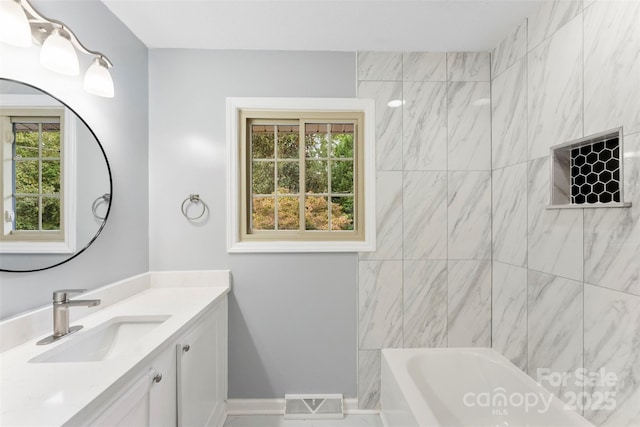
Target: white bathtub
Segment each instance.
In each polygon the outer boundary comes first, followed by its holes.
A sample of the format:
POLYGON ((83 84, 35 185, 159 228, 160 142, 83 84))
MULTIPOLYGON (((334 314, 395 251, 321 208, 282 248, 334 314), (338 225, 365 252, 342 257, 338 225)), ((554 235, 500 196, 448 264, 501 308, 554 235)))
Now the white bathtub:
POLYGON ((445 426, 450 427, 475 426, 540 426, 548 427, 593 426, 589 422, 572 411, 564 409, 564 404, 500 354, 489 348, 444 348, 440 349, 382 349, 381 398, 381 417, 386 427, 426 427, 445 426))

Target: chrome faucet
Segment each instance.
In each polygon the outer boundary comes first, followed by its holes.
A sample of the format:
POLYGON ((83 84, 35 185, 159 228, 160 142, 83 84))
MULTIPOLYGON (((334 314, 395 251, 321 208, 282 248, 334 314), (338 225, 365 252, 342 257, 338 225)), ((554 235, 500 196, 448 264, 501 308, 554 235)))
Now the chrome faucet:
POLYGON ((48 344, 79 330, 84 326, 78 325, 69 328, 69 307, 76 306, 82 306, 91 307, 99 305, 101 300, 97 299, 83 300, 69 300, 69 295, 86 292, 86 289, 65 289, 61 290, 57 290, 53 292, 53 334, 37 343, 39 345, 48 344))

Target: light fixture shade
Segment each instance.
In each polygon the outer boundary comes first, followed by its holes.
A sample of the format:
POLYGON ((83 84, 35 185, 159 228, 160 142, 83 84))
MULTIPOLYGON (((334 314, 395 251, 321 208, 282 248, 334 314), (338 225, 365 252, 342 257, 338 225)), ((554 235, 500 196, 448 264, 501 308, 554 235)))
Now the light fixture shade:
POLYGON ((0 0, 0 42, 20 47, 31 47, 31 29, 27 18, 23 9, 19 3, 14 0, 0 0))
POLYGON ((114 97, 114 86, 112 78, 108 69, 107 63, 99 57, 94 59, 92 64, 87 71, 84 78, 84 89, 88 92, 99 96, 111 98, 114 97))
POLYGON ((69 39, 65 35, 63 30, 56 28, 45 40, 41 48, 40 57, 40 61, 43 66, 53 71, 61 74, 75 76, 79 74, 79 64, 77 55, 74 48, 69 39))

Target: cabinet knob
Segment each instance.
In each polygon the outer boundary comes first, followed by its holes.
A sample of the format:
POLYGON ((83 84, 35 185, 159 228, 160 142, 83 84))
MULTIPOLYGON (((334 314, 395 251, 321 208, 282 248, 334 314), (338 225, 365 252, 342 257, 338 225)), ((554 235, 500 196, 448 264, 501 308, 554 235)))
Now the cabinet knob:
POLYGON ((161 373, 157 373, 153 378, 153 380, 156 384, 157 383, 161 382, 162 378, 162 374, 161 373))
POLYGON ((189 344, 185 344, 182 349, 184 353, 185 352, 188 352, 190 350, 190 346, 189 344))

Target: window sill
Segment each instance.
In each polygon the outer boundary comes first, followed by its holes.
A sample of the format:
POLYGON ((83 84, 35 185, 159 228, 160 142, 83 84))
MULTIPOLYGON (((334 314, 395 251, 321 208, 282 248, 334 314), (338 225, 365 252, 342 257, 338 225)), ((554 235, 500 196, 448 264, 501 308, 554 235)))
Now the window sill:
POLYGON ((9 241, 0 242, 0 253, 7 254, 20 254, 24 253, 33 254, 69 254, 75 252, 75 245, 71 245, 65 242, 59 242, 9 241))
POLYGON ((230 245, 228 249, 228 253, 285 253, 308 252, 368 252, 375 251, 375 243, 361 242, 344 242, 329 241, 325 242, 315 241, 261 241, 242 242, 238 241, 230 245))

